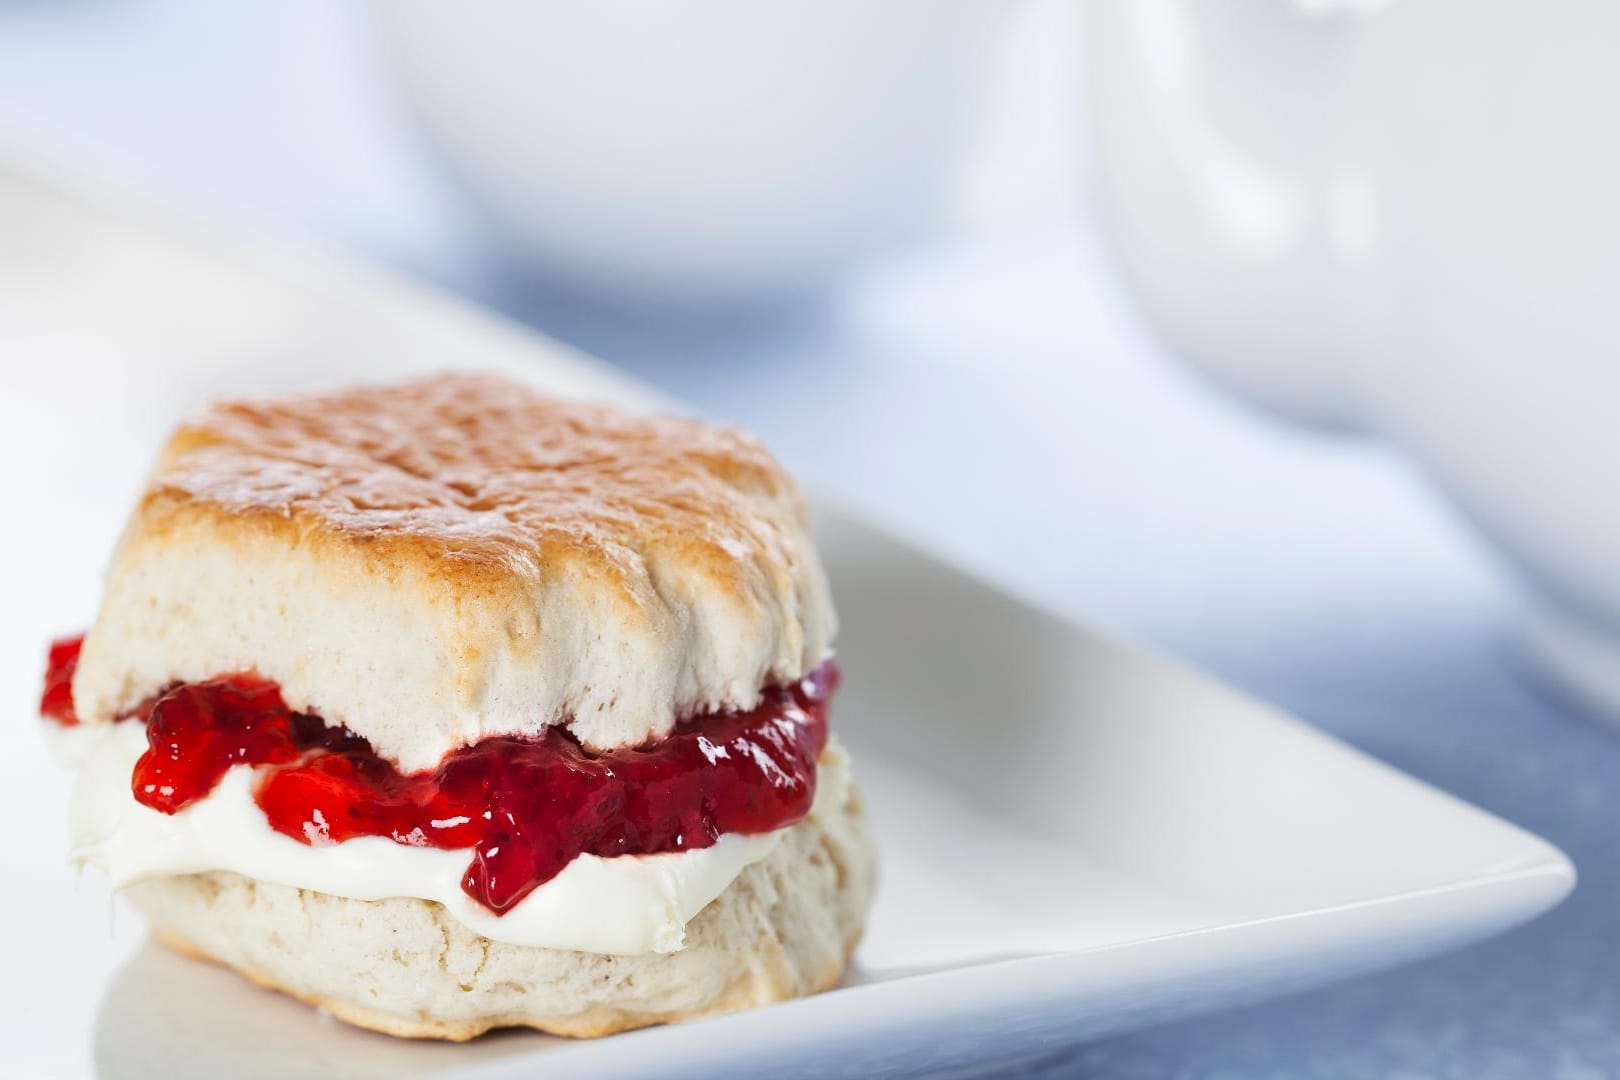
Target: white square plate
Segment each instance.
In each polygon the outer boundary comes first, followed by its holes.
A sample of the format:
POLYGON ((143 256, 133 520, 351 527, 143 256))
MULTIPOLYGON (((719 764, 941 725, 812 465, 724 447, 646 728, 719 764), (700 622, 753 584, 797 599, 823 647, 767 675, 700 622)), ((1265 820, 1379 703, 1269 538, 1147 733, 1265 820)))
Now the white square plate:
MULTIPOLYGON (((1471 941, 1534 917, 1568 894, 1574 870, 1553 846, 1196 675, 1063 622, 824 507, 820 531, 844 626, 838 643, 847 681, 833 713, 870 802, 883 857, 882 891, 854 971, 840 990, 765 1010, 583 1043, 512 1033, 461 1046, 407 1043, 348 1029, 219 971, 145 945, 127 915, 106 938, 99 887, 72 892, 60 829, 43 823, 22 841, 34 886, 7 895, 8 917, 33 928, 0 985, 7 1051, 27 1075, 88 1069, 112 1076, 403 1075, 450 1069, 481 1076, 746 1072, 871 1075, 969 1066, 1353 975, 1471 941)), ((650 404, 658 399, 620 376, 459 304, 380 277, 305 261, 94 193, 0 167, 0 356, 15 357, 0 418, 7 460, 23 463, 19 503, 56 509, 50 538, 7 528, 5 564, 37 568, 19 585, 0 647, 0 678, 13 716, 29 712, 44 638, 90 616, 99 564, 161 435, 178 414, 210 395, 388 377, 453 365, 504 369, 561 392, 650 404)), ((0 759, 15 763, 21 781, 0 786, 0 812, 7 821, 52 819, 65 804, 66 778, 49 771, 28 724, 0 727, 0 759)))

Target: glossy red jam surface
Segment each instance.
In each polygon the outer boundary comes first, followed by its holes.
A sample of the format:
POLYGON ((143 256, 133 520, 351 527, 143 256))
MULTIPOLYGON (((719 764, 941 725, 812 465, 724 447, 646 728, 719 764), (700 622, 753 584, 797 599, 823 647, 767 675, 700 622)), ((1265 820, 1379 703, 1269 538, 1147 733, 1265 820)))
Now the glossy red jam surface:
POLYGON ((71 727, 78 723, 71 695, 71 685, 83 640, 82 635, 58 640, 50 644, 40 706, 41 715, 71 727))
MULTIPOLYGON (((496 913, 505 911, 583 852, 606 857, 710 847, 723 833, 761 833, 790 825, 808 814, 815 791, 817 758, 825 743, 828 700, 839 677, 830 661, 795 685, 767 690, 757 708, 684 719, 667 738, 645 747, 595 753, 556 726, 537 737, 494 737, 452 752, 434 770, 402 775, 357 735, 286 707, 276 685, 249 673, 174 687, 135 712, 147 725, 149 750, 137 761, 132 780, 136 800, 170 814, 209 793, 233 764, 260 766, 255 798, 275 830, 314 845, 380 835, 402 844, 473 851, 462 889, 496 913)), ((55 647, 44 700, 50 705, 58 667, 55 647)))

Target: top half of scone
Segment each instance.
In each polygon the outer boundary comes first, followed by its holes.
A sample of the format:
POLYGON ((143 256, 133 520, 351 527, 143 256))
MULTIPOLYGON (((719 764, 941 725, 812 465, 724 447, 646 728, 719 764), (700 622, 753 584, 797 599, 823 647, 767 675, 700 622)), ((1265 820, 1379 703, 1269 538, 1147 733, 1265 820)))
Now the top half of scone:
POLYGON ((587 752, 639 746, 666 736, 681 717, 754 707, 764 690, 803 679, 826 660, 835 619, 798 490, 756 439, 737 431, 686 419, 637 417, 608 408, 552 400, 499 377, 446 375, 417 382, 264 402, 219 404, 177 430, 164 450, 110 564, 102 608, 83 644, 71 690, 77 717, 92 725, 126 715, 168 688, 247 670, 278 686, 286 705, 356 734, 403 773, 432 768, 451 751, 496 736, 534 736, 560 724, 587 752))

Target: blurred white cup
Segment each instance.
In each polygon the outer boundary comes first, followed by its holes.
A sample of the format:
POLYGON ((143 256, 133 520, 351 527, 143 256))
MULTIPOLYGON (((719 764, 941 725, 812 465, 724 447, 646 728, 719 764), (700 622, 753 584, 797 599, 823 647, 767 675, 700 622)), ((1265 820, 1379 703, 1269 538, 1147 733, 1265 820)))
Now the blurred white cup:
POLYGON ((1245 394, 1301 418, 1378 432, 1401 444, 1525 573, 1536 600, 1525 637, 1534 656, 1576 694, 1620 718, 1620 65, 1620 4, 1574 0, 1097 0, 1085 9, 1084 47, 1093 155, 1116 241, 1146 312, 1178 353, 1245 394))
POLYGON ((998 0, 481 0, 383 0, 372 8, 386 52, 415 114, 448 167, 524 257, 547 273, 616 297, 678 302, 746 300, 815 286, 856 258, 924 233, 935 224, 949 187, 954 159, 974 126, 999 28, 1021 5, 998 0))

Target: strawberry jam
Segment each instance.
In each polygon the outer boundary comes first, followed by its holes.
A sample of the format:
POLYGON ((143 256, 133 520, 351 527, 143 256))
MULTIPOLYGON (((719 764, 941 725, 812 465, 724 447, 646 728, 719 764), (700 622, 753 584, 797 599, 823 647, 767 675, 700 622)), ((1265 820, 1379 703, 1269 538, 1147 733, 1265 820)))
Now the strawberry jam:
POLYGON ((42 715, 66 726, 72 726, 78 723, 71 695, 71 682, 76 669, 83 640, 82 635, 58 640, 50 644, 40 710, 42 715))
MULTIPOLYGON (((253 674, 240 674, 172 688, 136 710, 131 717, 147 723, 148 748, 135 766, 132 782, 137 801, 170 815, 208 794, 234 764, 258 767, 255 797, 272 828, 303 843, 324 846, 363 836, 387 837, 400 844, 472 851, 462 889, 497 914, 508 909, 583 853, 606 857, 680 851, 711 846, 724 833, 763 833, 792 824, 808 814, 815 790, 817 757, 825 743, 828 700, 839 678, 831 661, 791 686, 767 689, 756 708, 683 719, 666 738, 643 747, 593 753, 556 725, 537 736, 493 737, 449 753, 436 769, 403 775, 360 736, 287 708, 276 685, 253 674)), ((65 723, 73 723, 70 697, 57 688, 71 678, 72 658, 53 647, 42 712, 65 723)))

